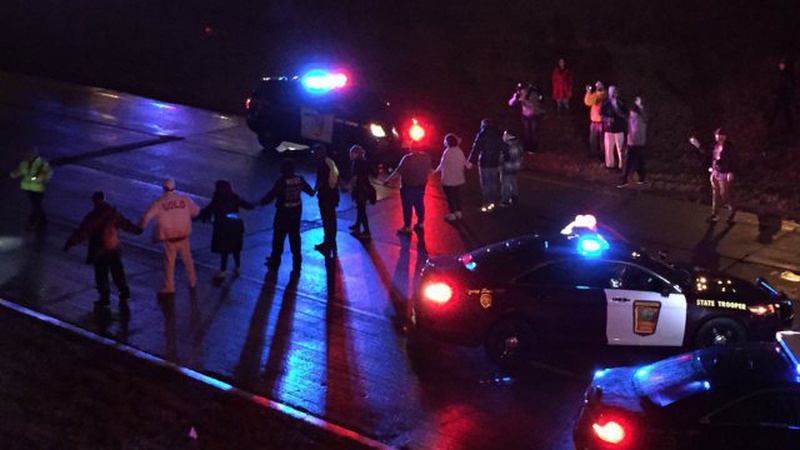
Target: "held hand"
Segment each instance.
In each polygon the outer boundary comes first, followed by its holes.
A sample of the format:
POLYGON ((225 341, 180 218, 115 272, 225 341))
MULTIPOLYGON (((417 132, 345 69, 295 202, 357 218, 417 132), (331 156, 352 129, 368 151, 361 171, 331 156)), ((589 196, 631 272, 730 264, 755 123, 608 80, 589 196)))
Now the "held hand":
POLYGON ((700 143, 698 139, 695 137, 693 136, 689 138, 689 143, 696 148, 700 148, 700 143))

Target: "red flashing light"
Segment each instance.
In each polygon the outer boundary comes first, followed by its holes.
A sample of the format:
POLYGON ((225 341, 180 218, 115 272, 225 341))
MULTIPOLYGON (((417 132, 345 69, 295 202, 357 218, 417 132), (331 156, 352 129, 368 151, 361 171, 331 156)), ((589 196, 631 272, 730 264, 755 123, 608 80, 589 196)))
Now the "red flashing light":
POLYGON ((627 435, 626 431, 623 425, 613 420, 611 420, 602 425, 593 422, 592 429, 597 437, 604 442, 612 444, 620 444, 626 439, 627 435))
POLYGON ((418 119, 412 119, 412 124, 409 130, 409 136, 413 142, 419 142, 426 136, 426 131, 424 127, 420 125, 418 119))
POLYGON ((426 299, 438 304, 444 304, 450 301, 453 296, 453 290, 451 286, 443 282, 435 282, 429 284, 424 287, 423 294, 426 299))

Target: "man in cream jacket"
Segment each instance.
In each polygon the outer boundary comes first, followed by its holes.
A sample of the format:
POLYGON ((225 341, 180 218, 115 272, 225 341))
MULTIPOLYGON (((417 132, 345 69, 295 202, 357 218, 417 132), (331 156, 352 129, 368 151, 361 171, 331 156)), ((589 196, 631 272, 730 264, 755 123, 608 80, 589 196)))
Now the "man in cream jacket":
POLYGON ((175 183, 173 179, 168 179, 163 182, 163 195, 154 201, 142 217, 139 223, 140 228, 144 228, 152 219, 156 218, 156 224, 153 234, 153 242, 161 241, 164 245, 164 282, 158 294, 167 295, 174 294, 174 268, 177 255, 179 253, 184 264, 190 289, 194 290, 197 282, 195 269, 192 258, 189 238, 192 227, 192 218, 199 214, 199 208, 189 197, 175 192, 175 183))

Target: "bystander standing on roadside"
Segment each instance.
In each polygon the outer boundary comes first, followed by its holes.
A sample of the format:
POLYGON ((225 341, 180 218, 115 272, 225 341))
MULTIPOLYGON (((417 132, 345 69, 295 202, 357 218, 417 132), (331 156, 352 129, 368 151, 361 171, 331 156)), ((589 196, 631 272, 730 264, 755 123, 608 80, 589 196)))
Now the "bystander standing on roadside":
POLYGON ((572 69, 567 66, 565 59, 562 58, 558 60, 556 67, 553 70, 551 77, 552 85, 552 96, 556 106, 557 114, 565 114, 569 113, 570 101, 572 97, 572 90, 573 78, 572 69))
POLYGON ((219 270, 213 278, 216 283, 222 282, 226 275, 229 256, 232 255, 235 267, 232 273, 233 277, 240 276, 241 262, 240 253, 243 247, 244 223, 239 214, 240 209, 253 210, 254 205, 240 198, 233 190, 230 182, 223 180, 218 180, 215 184, 215 190, 210 204, 200 210, 199 219, 203 221, 212 221, 213 227, 211 245, 211 251, 220 255, 220 263, 219 270))
POLYGON ((519 200, 518 181, 518 173, 521 167, 524 151, 515 131, 506 130, 503 135, 503 140, 506 145, 501 154, 501 163, 502 201, 499 205, 505 207, 512 206, 516 206, 519 200))
POLYGON ((792 62, 785 59, 780 59, 778 66, 779 72, 774 104, 773 109, 769 117, 768 124, 772 128, 779 114, 783 114, 785 121, 785 127, 786 131, 793 131, 793 118, 792 109, 796 82, 792 62))
POLYGON ((65 252, 75 245, 88 240, 86 264, 92 264, 94 268, 96 287, 100 297, 94 304, 95 313, 108 313, 110 306, 110 295, 109 272, 118 290, 119 298, 119 312, 123 319, 128 318, 130 314, 129 302, 130 296, 130 290, 127 283, 121 256, 122 247, 118 233, 119 229, 138 235, 142 233, 142 229, 131 222, 106 201, 103 192, 97 191, 91 196, 95 208, 85 216, 77 230, 70 235, 63 248, 65 252))
MULTIPOLYGON (((715 144, 711 152, 712 164, 709 169, 710 173, 710 182, 712 190, 712 212, 706 221, 715 223, 718 219, 718 212, 720 207, 723 206, 729 210, 730 214, 728 218, 728 222, 733 222, 735 215, 735 211, 731 198, 732 197, 731 188, 735 173, 738 169, 739 160, 737 151, 735 147, 727 138, 727 134, 721 127, 714 132, 715 144)), ((689 141, 696 149, 706 152, 696 137, 691 137, 689 141)))
POLYGON ((46 225, 46 215, 44 211, 43 205, 45 190, 53 172, 51 167, 47 161, 39 155, 36 149, 32 149, 24 160, 20 162, 16 169, 10 173, 10 177, 15 179, 20 177, 20 188, 27 194, 31 207, 31 211, 28 218, 27 227, 30 230, 46 225))
POLYGON ((165 296, 173 295, 175 291, 174 280, 174 268, 177 257, 179 253, 184 265, 190 290, 194 291, 197 283, 196 274, 191 252, 190 239, 192 228, 192 218, 199 214, 199 209, 190 197, 175 192, 175 180, 167 179, 162 184, 163 194, 151 204, 139 221, 139 228, 145 228, 152 219, 157 219, 153 234, 153 242, 163 242, 164 249, 163 282, 159 294, 165 296))
POLYGON ((302 261, 302 255, 300 229, 302 214, 302 204, 301 193, 305 193, 310 196, 314 196, 314 191, 303 177, 295 174, 295 164, 291 159, 286 159, 281 162, 281 171, 282 177, 277 180, 270 191, 261 199, 260 204, 265 205, 275 202, 276 211, 273 224, 272 252, 265 263, 269 271, 277 271, 280 265, 286 238, 288 237, 293 258, 293 271, 297 272, 301 269, 302 261))
POLYGON ((522 139, 525 150, 532 153, 538 151, 539 145, 539 131, 541 119, 544 115, 543 98, 539 89, 531 84, 527 84, 519 83, 516 90, 508 102, 509 106, 520 105, 521 120, 522 128, 522 139))
POLYGON ((479 165, 480 182, 483 200, 481 212, 489 212, 494 209, 500 198, 500 157, 505 145, 502 138, 502 134, 491 119, 482 119, 480 130, 476 136, 468 159, 470 163, 479 165))
POLYGON ((350 149, 350 158, 352 161, 352 172, 353 176, 352 185, 352 195, 356 205, 357 211, 356 222, 349 227, 353 236, 360 239, 367 240, 371 240, 371 235, 368 217, 366 210, 368 202, 374 205, 377 200, 377 194, 375 189, 370 182, 370 174, 371 172, 369 163, 366 159, 366 151, 359 145, 353 145, 350 149))
POLYGON ((403 225, 396 233, 406 235, 411 234, 412 208, 416 213, 417 221, 413 228, 419 233, 423 232, 425 216, 424 196, 429 176, 432 172, 432 163, 429 155, 414 147, 413 146, 409 153, 402 158, 398 166, 385 180, 383 184, 388 184, 394 177, 399 175, 401 179, 400 193, 403 217, 403 225))
POLYGON ((315 188, 323 227, 323 242, 315 245, 314 249, 327 257, 335 257, 339 254, 336 239, 337 229, 336 209, 340 201, 340 195, 338 186, 339 180, 339 171, 334 161, 328 157, 327 148, 321 144, 315 144, 312 149, 312 153, 317 165, 315 188))
POLYGON ((588 158, 601 158, 604 153, 603 147, 604 139, 604 133, 603 122, 601 112, 602 103, 609 97, 601 81, 596 81, 594 85, 587 85, 583 103, 590 108, 590 122, 588 158))
POLYGON ((448 206, 449 212, 444 218, 445 221, 452 222, 462 218, 461 188, 466 183, 465 170, 472 167, 471 163, 467 160, 460 146, 461 139, 456 135, 452 133, 448 133, 444 138, 444 143, 445 149, 442 155, 439 165, 435 171, 441 173, 441 182, 448 206))
POLYGON ((618 88, 614 86, 610 86, 608 91, 609 93, 609 98, 603 102, 601 109, 601 115, 603 119, 604 127, 605 169, 613 169, 615 166, 615 155, 617 160, 616 165, 620 171, 623 169, 625 156, 625 134, 627 130, 628 120, 628 111, 626 106, 623 101, 619 98, 619 92, 618 88))
POLYGON ((645 161, 646 139, 648 116, 642 98, 637 96, 629 112, 628 121, 627 146, 625 154, 625 161, 623 174, 618 188, 625 187, 628 183, 628 177, 635 168, 638 175, 638 184, 644 184, 646 181, 645 161))

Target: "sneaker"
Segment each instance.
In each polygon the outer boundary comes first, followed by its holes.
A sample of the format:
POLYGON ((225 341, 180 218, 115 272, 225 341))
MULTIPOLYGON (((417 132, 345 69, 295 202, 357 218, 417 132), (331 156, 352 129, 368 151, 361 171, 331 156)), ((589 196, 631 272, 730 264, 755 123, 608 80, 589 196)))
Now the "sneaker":
POLYGON ((711 214, 711 215, 707 217, 706 222, 709 223, 714 223, 718 221, 718 216, 715 214, 711 214))
POLYGON ((487 213, 493 211, 495 208, 495 204, 493 203, 488 203, 490 204, 486 204, 481 207, 481 212, 487 213))
POLYGON ((624 188, 628 186, 628 182, 623 182, 619 184, 615 187, 620 188, 624 188))
POLYGON ((452 222, 458 219, 454 213, 451 213, 444 216, 444 220, 448 222, 452 222))
POLYGON ((410 235, 411 233, 411 229, 407 226, 403 226, 403 227, 397 230, 397 234, 410 235))
POLYGON ((239 267, 237 267, 233 270, 232 275, 235 278, 240 276, 241 272, 239 267))

